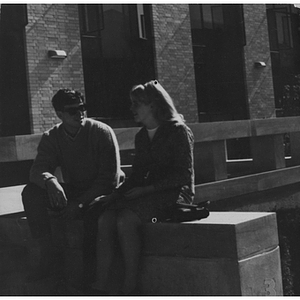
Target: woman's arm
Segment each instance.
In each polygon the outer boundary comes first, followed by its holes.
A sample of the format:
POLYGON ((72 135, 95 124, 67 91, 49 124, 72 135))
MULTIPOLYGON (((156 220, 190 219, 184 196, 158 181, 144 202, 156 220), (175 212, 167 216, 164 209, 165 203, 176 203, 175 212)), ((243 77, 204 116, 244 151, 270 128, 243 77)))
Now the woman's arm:
POLYGON ((154 183, 155 190, 163 190, 181 187, 185 185, 189 185, 193 179, 194 174, 193 155, 193 151, 194 139, 192 131, 186 126, 178 126, 176 131, 172 135, 172 151, 169 155, 173 155, 172 164, 168 169, 170 170, 163 179, 158 182, 154 183))

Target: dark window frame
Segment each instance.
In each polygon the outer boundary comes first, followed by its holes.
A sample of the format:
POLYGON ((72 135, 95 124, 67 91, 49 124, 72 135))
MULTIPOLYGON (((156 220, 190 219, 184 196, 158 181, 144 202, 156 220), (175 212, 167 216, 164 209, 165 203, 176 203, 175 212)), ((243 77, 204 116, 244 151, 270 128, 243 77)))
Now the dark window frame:
POLYGON ((95 37, 99 37, 101 32, 104 28, 103 9, 103 5, 101 4, 81 4, 79 5, 83 8, 79 11, 81 12, 81 16, 82 22, 80 22, 81 24, 81 34, 84 36, 95 37), (96 16, 96 24, 95 28, 91 28, 92 26, 92 21, 89 14, 89 9, 93 7, 96 8, 97 12, 95 16, 96 16))
POLYGON ((267 10, 271 11, 274 15, 274 20, 277 33, 276 36, 276 44, 278 45, 273 45, 272 48, 280 50, 286 50, 293 49, 294 47, 294 43, 293 39, 291 26, 292 22, 292 13, 290 4, 286 5, 279 5, 274 4, 270 5, 267 5, 267 10), (281 19, 281 28, 280 32, 281 32, 283 36, 282 41, 283 39, 283 43, 280 43, 279 28, 278 20, 279 16, 281 19))

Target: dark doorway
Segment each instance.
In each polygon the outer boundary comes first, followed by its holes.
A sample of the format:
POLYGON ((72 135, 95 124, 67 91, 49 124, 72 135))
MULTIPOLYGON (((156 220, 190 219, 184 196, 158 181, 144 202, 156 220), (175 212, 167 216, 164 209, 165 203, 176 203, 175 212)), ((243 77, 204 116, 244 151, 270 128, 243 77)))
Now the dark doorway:
POLYGON ((248 115, 247 109, 246 94, 244 77, 244 62, 243 49, 245 42, 242 5, 200 4, 192 4, 190 8, 195 71, 199 120, 201 122, 247 119, 248 115))
POLYGON ((1 99, 0 104, 0 135, 3 136, 30 134, 31 132, 30 124, 28 87, 27 76, 27 67, 26 46, 25 27, 27 24, 27 8, 26 4, 1 4, 1 11, 0 34, 0 95, 1 99))
MULTIPOLYGON (((242 5, 202 4, 191 4, 190 9, 194 62, 198 108, 199 122, 206 122, 226 121, 248 119, 248 112, 244 66, 244 55, 243 48, 245 45, 245 38, 243 12, 242 5)), ((234 139, 227 141, 227 152, 228 158, 236 159, 247 158, 250 156, 249 139, 234 139)))
POLYGON ((145 82, 154 78, 154 63, 152 38, 151 5, 109 4, 98 4, 94 5, 88 4, 79 6, 81 29, 82 52, 84 72, 85 89, 88 107, 88 116, 95 117, 109 123, 113 126, 122 126, 131 125, 132 116, 130 110, 130 105, 129 92, 133 85, 145 82))

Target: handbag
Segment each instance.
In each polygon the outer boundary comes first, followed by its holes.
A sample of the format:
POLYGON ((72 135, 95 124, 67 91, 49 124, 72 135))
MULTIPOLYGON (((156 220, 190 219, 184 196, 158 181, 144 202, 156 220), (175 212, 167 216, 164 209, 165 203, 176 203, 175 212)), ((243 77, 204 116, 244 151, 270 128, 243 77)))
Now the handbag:
POLYGON ((168 209, 167 213, 162 216, 158 217, 153 217, 151 221, 153 223, 161 222, 172 223, 176 223, 192 221, 203 219, 208 217, 209 215, 209 211, 208 206, 210 202, 209 201, 205 201, 200 203, 195 204, 177 203, 170 208, 168 209))

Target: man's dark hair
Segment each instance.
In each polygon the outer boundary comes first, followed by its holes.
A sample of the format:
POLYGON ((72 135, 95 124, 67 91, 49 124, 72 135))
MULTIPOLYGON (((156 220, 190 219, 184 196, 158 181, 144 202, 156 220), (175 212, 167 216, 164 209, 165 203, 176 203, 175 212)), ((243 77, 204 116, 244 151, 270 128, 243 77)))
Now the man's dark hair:
POLYGON ((83 96, 80 92, 69 89, 61 89, 53 96, 52 100, 52 104, 56 112, 57 111, 62 111, 64 110, 64 106, 69 105, 75 104, 77 103, 84 102, 84 98, 83 96))

